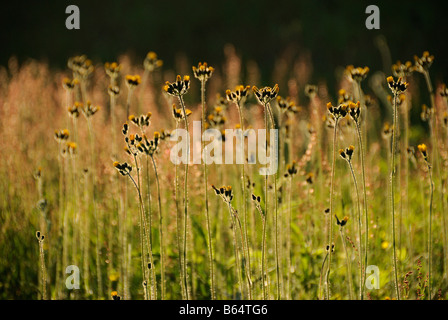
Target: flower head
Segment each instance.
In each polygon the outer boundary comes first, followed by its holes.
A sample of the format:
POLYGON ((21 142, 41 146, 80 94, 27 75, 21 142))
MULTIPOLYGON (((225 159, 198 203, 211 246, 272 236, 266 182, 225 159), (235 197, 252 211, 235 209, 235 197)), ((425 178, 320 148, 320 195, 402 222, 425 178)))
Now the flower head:
POLYGON ((116 79, 118 76, 121 69, 121 65, 120 65, 116 62, 111 62, 113 63, 106 62, 104 66, 106 73, 111 79, 116 79))
POLYGON ((277 97, 279 90, 279 88, 277 84, 272 88, 268 87, 266 87, 259 89, 255 86, 251 87, 257 99, 260 103, 260 104, 265 105, 267 104, 277 97))
MULTIPOLYGON (((184 120, 185 116, 185 115, 182 109, 177 109, 175 104, 173 104, 172 108, 172 112, 173 116, 176 121, 180 121, 184 120)), ((188 109, 185 109, 185 112, 187 117, 191 115, 192 113, 192 111, 188 109)))
POLYGON ((89 101, 87 101, 85 107, 81 109, 83 113, 86 118, 89 118, 95 114, 100 110, 100 107, 98 106, 93 106, 93 104, 89 101))
POLYGON ((408 84, 409 83, 404 82, 400 76, 397 80, 396 82, 391 75, 387 78, 387 82, 389 87, 394 95, 398 96, 401 93, 406 91, 408 84))
POLYGON ((362 67, 358 67, 356 68, 352 65, 350 65, 346 67, 346 72, 350 79, 357 82, 360 82, 366 78, 368 73, 370 69, 367 66, 363 68, 362 67))
POLYGON ((392 66, 392 72, 395 77, 401 77, 403 78, 410 75, 414 70, 414 67, 413 67, 411 62, 409 61, 403 64, 399 61, 397 61, 395 65, 394 63, 392 66))
POLYGON ((227 90, 226 91, 226 97, 227 101, 232 102, 238 105, 239 105, 240 102, 244 102, 244 101, 247 97, 249 92, 250 86, 247 86, 240 85, 236 86, 235 91, 227 90))
POLYGON ((150 121, 152 114, 151 112, 146 113, 148 114, 143 114, 138 117, 136 117, 133 115, 131 115, 128 117, 129 121, 141 129, 145 129, 144 128, 149 126, 150 125, 150 121))
POLYGON ((128 84, 129 89, 133 89, 138 86, 141 82, 141 78, 140 75, 126 75, 125 79, 126 81, 127 86, 128 84))
POLYGON ((358 123, 360 115, 361 110, 360 106, 360 102, 358 101, 356 104, 352 102, 349 102, 349 114, 352 119, 357 123, 358 123))
POLYGON ((427 162, 428 160, 427 146, 424 144, 419 144, 418 147, 418 149, 422 155, 425 161, 427 162))
POLYGON ((159 68, 163 65, 163 61, 159 59, 158 58, 156 53, 152 51, 150 51, 145 58, 143 63, 145 70, 151 72, 159 68))
POLYGON ((186 75, 184 76, 183 81, 180 75, 177 75, 176 80, 176 81, 171 83, 167 81, 164 87, 164 91, 173 96, 179 97, 180 96, 184 95, 188 92, 190 85, 190 76, 186 75))
POLYGON ((434 60, 434 56, 429 54, 429 52, 428 51, 424 51, 421 57, 419 57, 415 55, 414 57, 415 63, 414 67, 417 72, 423 73, 427 71, 428 71, 434 60))
POLYGON ((328 102, 327 104, 327 108, 330 114, 336 119, 344 118, 347 114, 348 110, 348 105, 346 104, 339 104, 337 107, 333 106, 331 102, 328 102))
POLYGON ((83 109, 83 104, 80 102, 75 102, 72 106, 68 107, 68 110, 69 116, 75 119, 79 117, 80 111, 81 110, 83 109))
POLYGON ((115 161, 113 164, 113 165, 119 172, 121 174, 124 176, 128 175, 132 171, 132 167, 126 162, 120 164, 118 161, 115 161))
POLYGON ((198 67, 193 66, 192 68, 194 75, 194 77, 201 81, 207 81, 212 75, 214 71, 214 68, 210 66, 208 66, 206 62, 203 63, 199 62, 198 67))

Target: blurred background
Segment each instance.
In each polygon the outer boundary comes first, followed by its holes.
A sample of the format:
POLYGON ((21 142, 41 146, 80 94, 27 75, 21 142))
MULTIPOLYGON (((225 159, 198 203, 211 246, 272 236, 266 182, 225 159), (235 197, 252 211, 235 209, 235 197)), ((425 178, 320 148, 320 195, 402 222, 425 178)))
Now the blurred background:
POLYGON ((317 81, 324 77, 331 82, 328 75, 340 66, 344 67, 348 64, 367 65, 374 70, 390 71, 390 62, 412 60, 413 55, 428 50, 437 57, 431 72, 436 81, 443 81, 442 76, 448 70, 446 37, 448 29, 446 21, 446 2, 428 4, 430 2, 337 0, 319 1, 273 1, 237 0, 215 1, 205 0, 185 1, 123 0, 93 1, 13 1, 1 6, 0 15, 0 65, 5 65, 13 54, 22 62, 28 58, 43 59, 56 68, 65 68, 67 59, 76 54, 86 54, 96 62, 113 60, 122 54, 128 54, 139 64, 149 50, 157 52, 167 67, 176 69, 176 57, 183 56, 188 57, 190 63, 205 60, 214 66, 225 59, 225 44, 232 44, 244 63, 250 60, 257 63, 264 81, 270 81, 277 59, 282 58, 287 62, 292 61, 302 54, 313 65, 312 80, 317 81), (81 30, 66 30, 65 25, 65 7, 73 3, 80 8, 81 30), (365 10, 371 3, 380 7, 381 30, 367 30, 365 26, 366 15, 365 10))

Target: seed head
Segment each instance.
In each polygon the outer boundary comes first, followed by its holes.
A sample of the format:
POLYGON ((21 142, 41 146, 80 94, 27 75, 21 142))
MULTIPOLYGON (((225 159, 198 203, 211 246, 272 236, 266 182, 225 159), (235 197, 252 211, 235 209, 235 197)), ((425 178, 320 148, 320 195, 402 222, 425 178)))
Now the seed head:
POLYGON ((183 81, 180 75, 177 75, 176 80, 175 82, 171 83, 167 81, 164 87, 164 91, 173 96, 179 97, 184 95, 188 92, 190 85, 190 77, 187 75, 184 76, 183 81))
POLYGON ((278 84, 274 84, 276 85, 272 88, 270 87, 266 87, 259 89, 255 86, 251 87, 257 99, 260 103, 260 104, 265 105, 267 104, 277 97, 279 90, 278 84))
POLYGON ((406 91, 408 84, 409 83, 404 82, 400 76, 395 82, 392 76, 390 76, 387 78, 387 82, 389 87, 394 95, 398 96, 401 93, 406 91))
POLYGON ((192 68, 194 75, 194 77, 201 81, 206 81, 212 76, 214 69, 213 67, 209 66, 208 66, 206 62, 203 63, 199 62, 198 67, 193 66, 192 68))

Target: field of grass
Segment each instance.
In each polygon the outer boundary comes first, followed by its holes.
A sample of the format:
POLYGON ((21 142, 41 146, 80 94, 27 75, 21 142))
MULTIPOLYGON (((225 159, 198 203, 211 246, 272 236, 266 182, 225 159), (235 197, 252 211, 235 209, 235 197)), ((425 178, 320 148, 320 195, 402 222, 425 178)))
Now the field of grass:
POLYGON ((31 61, 20 64, 12 57, 7 66, 0 66, 0 299, 400 299, 447 299, 448 248, 447 227, 448 135, 448 89, 430 77, 438 61, 426 52, 404 64, 396 63, 388 74, 351 65, 328 75, 337 79, 337 88, 328 88, 325 82, 311 83, 311 64, 303 57, 291 62, 279 61, 270 83, 263 83, 256 63, 245 64, 231 49, 224 62, 210 66, 180 59, 175 70, 166 70, 156 54, 150 52, 143 63, 122 55, 115 63, 91 61, 84 56, 70 58, 66 70, 52 70, 43 62, 31 61), (169 138, 174 129, 188 128, 192 134, 194 121, 202 121, 203 129, 278 129, 278 173, 267 176, 259 174, 260 164, 246 161, 240 164, 173 164, 169 155, 176 142, 169 138), (75 272, 79 269, 79 289, 69 287, 76 285, 75 272))

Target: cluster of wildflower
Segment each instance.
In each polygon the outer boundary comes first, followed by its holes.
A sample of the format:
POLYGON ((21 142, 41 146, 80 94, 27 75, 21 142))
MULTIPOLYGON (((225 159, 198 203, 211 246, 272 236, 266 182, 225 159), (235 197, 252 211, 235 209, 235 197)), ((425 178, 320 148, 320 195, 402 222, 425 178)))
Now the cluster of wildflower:
POLYGON ((223 200, 225 202, 229 204, 232 201, 234 196, 232 191, 232 187, 230 186, 223 186, 219 188, 216 188, 213 184, 212 187, 214 190, 216 195, 220 196, 223 200))
MULTIPOLYGON (((396 101, 398 107, 401 106, 406 99, 406 95, 402 93, 398 96, 398 99, 396 101)), ((387 99, 391 104, 393 104, 393 97, 390 95, 389 96, 388 94, 387 99)))
POLYGON ((424 103, 422 106, 422 111, 420 115, 422 120, 422 121, 426 122, 431 120, 432 116, 434 115, 434 111, 433 108, 428 108, 424 103))
POLYGON ((382 130, 382 137, 387 140, 392 136, 393 130, 393 126, 392 126, 387 122, 385 122, 385 123, 382 130))
POLYGON ((68 139, 70 135, 68 129, 62 129, 64 130, 55 131, 55 138, 58 143, 60 143, 67 140, 68 139))
POLYGON ((415 56, 414 57, 415 64, 414 65, 414 70, 421 73, 424 73, 428 71, 434 60, 434 56, 429 54, 429 52, 428 51, 424 51, 421 57, 415 56))
POLYGON ((353 101, 353 98, 351 94, 344 89, 340 89, 338 92, 338 104, 348 103, 349 102, 353 101))
MULTIPOLYGON (((175 120, 178 121, 184 120, 185 116, 185 115, 182 109, 178 109, 175 104, 173 104, 172 109, 172 113, 175 120)), ((185 112, 187 117, 191 115, 192 113, 192 111, 188 109, 185 109, 185 112)))
POLYGON ((78 79, 75 78, 71 80, 69 78, 65 77, 62 84, 64 89, 68 90, 69 91, 73 90, 78 83, 79 85, 79 83, 78 79))
POLYGON ((80 111, 81 110, 83 109, 83 103, 79 102, 75 102, 72 106, 68 107, 68 110, 69 116, 75 119, 79 117, 80 111))
POLYGON ((42 234, 41 233, 40 231, 36 231, 36 237, 39 243, 43 242, 45 238, 46 237, 42 234))
POLYGON ((285 178, 290 177, 292 178, 296 173, 297 175, 298 170, 297 169, 297 165, 296 161, 291 162, 293 163, 287 165, 286 169, 286 173, 284 175, 285 178))
POLYGON ((388 85, 392 92, 395 96, 399 96, 402 93, 406 91, 408 84, 409 83, 404 82, 400 76, 397 80, 396 82, 392 76, 387 77, 387 81, 388 85))
POLYGON ((132 166, 130 165, 126 162, 120 164, 118 161, 115 161, 113 164, 114 167, 118 170, 120 174, 124 176, 129 175, 132 170, 132 166))
POLYGON ((117 86, 113 85, 109 85, 108 90, 109 97, 110 96, 115 98, 116 97, 120 94, 120 88, 117 86))
POLYGON ((184 95, 188 92, 190 85, 190 77, 187 75, 184 76, 183 81, 180 75, 177 75, 176 80, 176 81, 171 83, 167 81, 164 87, 164 91, 170 95, 178 97, 184 95))
POLYGON ((428 163, 428 159, 427 146, 424 144, 419 144, 418 147, 418 149, 422 155, 424 160, 428 163))
POLYGON ((202 82, 206 82, 212 75, 214 71, 214 68, 210 66, 208 66, 206 62, 203 63, 199 62, 198 67, 193 66, 192 68, 195 79, 196 78, 202 82))
POLYGON ((360 82, 366 78, 368 73, 370 69, 367 66, 363 68, 361 67, 356 67, 356 68, 352 65, 350 65, 346 67, 346 73, 348 74, 349 78, 353 80, 353 81, 360 82))
POLYGON ((344 150, 345 149, 340 149, 339 151, 339 155, 340 155, 342 159, 346 160, 347 162, 351 162, 352 157, 354 152, 355 147, 352 145, 349 146, 349 147, 344 150))
POLYGON ((346 104, 340 104, 336 106, 333 106, 331 102, 328 102, 327 105, 327 109, 331 116, 332 115, 335 119, 339 120, 338 119, 346 117, 348 110, 348 105, 346 104))
POLYGON ((149 72, 153 72, 155 70, 159 68, 163 65, 163 61, 159 59, 158 58, 156 53, 151 51, 146 55, 146 56, 143 63, 144 68, 149 72))
POLYGON ((360 102, 358 101, 357 103, 349 102, 349 114, 351 119, 356 123, 360 122, 359 121, 361 109, 360 106, 360 102))
POLYGON ((155 133, 154 131, 154 137, 152 140, 148 140, 146 136, 147 135, 143 135, 143 142, 138 143, 136 147, 138 151, 142 153, 152 157, 158 150, 159 142, 161 139, 160 133, 156 131, 155 133))
POLYGON ((279 108, 282 113, 286 113, 285 112, 294 114, 299 112, 301 109, 301 108, 297 106, 295 102, 289 97, 286 98, 286 99, 280 96, 277 96, 277 103, 279 108))
POLYGON ((205 124, 206 128, 211 127, 211 128, 215 128, 223 126, 226 123, 227 119, 224 115, 223 113, 223 109, 220 107, 214 107, 214 111, 212 113, 208 115, 207 119, 207 123, 205 124))
POLYGON ((227 101, 232 102, 238 105, 241 103, 239 102, 244 102, 247 97, 249 93, 250 86, 247 86, 240 85, 236 86, 234 91, 229 90, 226 90, 226 97, 227 101))
POLYGON ((276 98, 279 92, 279 88, 277 84, 272 88, 270 87, 266 87, 259 89, 255 86, 251 87, 257 99, 262 105, 266 105, 276 98))
POLYGON ((150 121, 152 114, 151 112, 146 113, 148 114, 143 114, 138 117, 136 117, 133 115, 131 115, 128 117, 129 121, 142 130, 150 125, 150 121))
POLYGON ((305 95, 311 99, 315 97, 317 95, 318 89, 316 85, 312 85, 308 84, 304 86, 306 87, 305 88, 304 91, 305 95))
POLYGON ((85 107, 81 109, 84 115, 87 119, 94 115, 95 114, 100 110, 100 108, 99 106, 95 106, 89 101, 87 101, 85 107))
POLYGON ((125 79, 126 81, 126 83, 129 88, 129 89, 133 89, 138 86, 141 82, 141 78, 140 75, 126 75, 125 79))
POLYGON ((120 65, 116 62, 111 62, 113 63, 106 62, 104 66, 106 73, 111 79, 113 81, 115 81, 118 77, 121 69, 121 65, 120 65))
POLYGON ((336 221, 337 221, 337 225, 341 226, 342 227, 346 225, 349 219, 348 216, 346 216, 341 220, 338 219, 337 215, 335 215, 336 221))
POLYGON ((89 75, 93 73, 94 69, 94 67, 91 60, 86 57, 88 56, 84 55, 80 55, 82 56, 77 56, 73 57, 68 60, 68 64, 69 69, 71 69, 73 73, 75 78, 84 79, 86 79, 89 75))
POLYGON ((395 77, 401 77, 403 78, 409 76, 414 70, 414 68, 411 62, 409 61, 408 61, 403 64, 402 65, 401 61, 397 61, 395 65, 394 63, 392 66, 392 72, 395 77))

